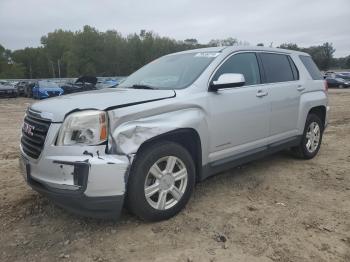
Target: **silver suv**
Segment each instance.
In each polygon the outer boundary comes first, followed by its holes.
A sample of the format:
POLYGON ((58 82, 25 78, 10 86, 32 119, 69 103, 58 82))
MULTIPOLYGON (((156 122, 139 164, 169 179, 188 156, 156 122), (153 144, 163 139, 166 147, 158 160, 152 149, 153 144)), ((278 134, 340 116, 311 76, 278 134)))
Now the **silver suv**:
POLYGON ((33 189, 47 196, 60 205, 68 209, 88 216, 118 218, 124 203, 132 213, 145 220, 156 221, 170 218, 184 208, 192 193, 195 183, 224 170, 284 149, 291 149, 301 158, 308 159, 313 158, 319 150, 326 125, 328 108, 327 87, 317 67, 308 54, 289 50, 254 47, 217 47, 188 51, 167 55, 150 63, 129 76, 118 88, 95 91, 50 99, 34 104, 27 110, 24 121, 21 140, 21 165, 25 179, 33 189))

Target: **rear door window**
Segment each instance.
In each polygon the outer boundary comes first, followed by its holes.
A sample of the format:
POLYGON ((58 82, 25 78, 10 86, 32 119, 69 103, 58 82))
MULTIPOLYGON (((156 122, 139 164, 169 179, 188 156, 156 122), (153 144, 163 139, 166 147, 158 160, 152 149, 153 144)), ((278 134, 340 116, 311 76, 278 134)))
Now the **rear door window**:
POLYGON ((321 80, 323 79, 322 75, 317 66, 314 62, 310 56, 302 55, 299 56, 299 57, 307 70, 314 81, 315 80, 321 80))
MULTIPOLYGON (((280 82, 293 81, 296 79, 293 73, 292 67, 290 62, 289 59, 290 59, 287 55, 270 53, 260 53, 260 58, 261 58, 265 74, 266 82, 267 83, 273 83, 280 82)), ((296 67, 295 70, 297 71, 296 67)))
POLYGON ((212 81, 216 81, 220 75, 227 73, 239 73, 244 75, 245 79, 245 85, 251 85, 260 84, 261 82, 259 67, 256 55, 255 53, 250 53, 241 53, 233 55, 224 62, 221 66, 216 72, 212 80, 212 81))

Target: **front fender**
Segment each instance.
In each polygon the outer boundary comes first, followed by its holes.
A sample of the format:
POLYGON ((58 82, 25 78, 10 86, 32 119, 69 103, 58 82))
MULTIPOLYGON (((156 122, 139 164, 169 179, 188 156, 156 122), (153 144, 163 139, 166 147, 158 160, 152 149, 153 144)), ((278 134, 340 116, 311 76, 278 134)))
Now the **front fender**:
MULTIPOLYGON (((206 152, 208 147, 207 143, 208 139, 208 127, 205 114, 200 108, 189 108, 187 109, 183 109, 143 118, 122 123, 113 130, 112 129, 113 146, 116 150, 116 154, 124 154, 126 155, 135 154, 141 145, 148 140, 165 133, 182 128, 191 128, 197 131, 200 137, 202 152, 206 152)), ((205 160, 204 155, 201 159, 205 160)))

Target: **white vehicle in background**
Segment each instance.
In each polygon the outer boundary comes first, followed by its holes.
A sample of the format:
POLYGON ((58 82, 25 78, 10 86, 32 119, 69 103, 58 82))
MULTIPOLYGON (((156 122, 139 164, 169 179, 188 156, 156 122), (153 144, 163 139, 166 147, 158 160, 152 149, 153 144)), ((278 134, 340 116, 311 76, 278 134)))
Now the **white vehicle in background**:
POLYGON ((18 92, 16 87, 12 84, 10 82, 4 81, 0 81, 0 97, 9 97, 14 98, 18 96, 18 92))

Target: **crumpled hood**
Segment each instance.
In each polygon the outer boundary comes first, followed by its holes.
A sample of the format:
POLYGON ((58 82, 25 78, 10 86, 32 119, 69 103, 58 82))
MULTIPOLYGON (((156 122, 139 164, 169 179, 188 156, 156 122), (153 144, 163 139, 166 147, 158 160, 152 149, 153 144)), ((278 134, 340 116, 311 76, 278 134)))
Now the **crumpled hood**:
POLYGON ((175 91, 171 90, 149 90, 117 88, 115 89, 105 89, 79 93, 52 98, 33 104, 30 109, 37 112, 40 112, 42 117, 50 119, 54 122, 62 122, 68 112, 75 110, 93 109, 102 110, 135 105, 134 104, 150 102, 163 99, 175 97, 175 91))

